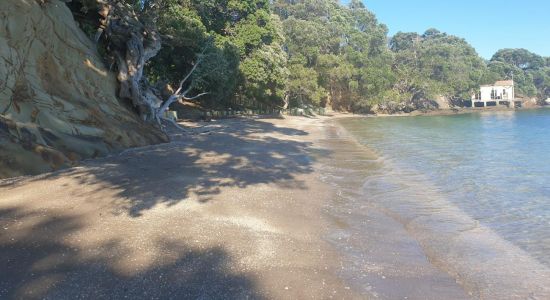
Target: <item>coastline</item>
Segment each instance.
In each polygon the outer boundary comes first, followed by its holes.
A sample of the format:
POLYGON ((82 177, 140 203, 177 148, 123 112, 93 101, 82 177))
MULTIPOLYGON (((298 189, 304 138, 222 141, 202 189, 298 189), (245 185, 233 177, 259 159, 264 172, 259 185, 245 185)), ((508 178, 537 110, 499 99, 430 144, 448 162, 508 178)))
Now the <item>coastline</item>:
POLYGON ((368 200, 368 191, 363 190, 364 180, 371 173, 375 173, 383 162, 371 151, 352 138, 338 122, 342 117, 325 121, 326 130, 324 140, 320 142, 326 147, 333 150, 332 155, 321 162, 319 173, 325 178, 321 179, 336 191, 336 196, 331 200, 325 213, 334 224, 327 238, 342 256, 343 260, 341 275, 363 295, 369 295, 373 298, 386 299, 470 299, 471 295, 450 275, 433 264, 418 241, 410 234, 405 226, 382 209, 368 200))
MULTIPOLYGON (((368 204, 354 205, 349 209, 355 213, 363 207, 368 207, 400 224, 420 247, 422 252, 432 265, 452 276, 473 299, 547 299, 550 295, 550 269, 535 259, 528 253, 503 238, 493 230, 475 220, 448 200, 436 189, 431 187, 431 181, 410 170, 405 170, 384 157, 384 153, 375 153, 366 146, 358 142, 352 133, 342 125, 338 124, 339 137, 356 147, 361 148, 363 153, 371 153, 369 159, 377 162, 374 168, 364 164, 347 165, 346 169, 369 168, 371 172, 362 177, 360 190, 364 193, 353 196, 364 200, 368 204)), ((346 146, 350 156, 356 159, 355 152, 346 146)), ((448 296, 444 298, 458 298, 448 296)))
POLYGON ((465 299, 480 296, 449 270, 440 265, 426 249, 425 239, 410 233, 410 226, 381 208, 364 201, 364 175, 382 162, 345 132, 335 121, 357 115, 336 113, 331 117, 241 118, 201 123, 187 122, 188 132, 172 132, 172 143, 128 150, 113 156, 84 162, 78 167, 36 176, 29 176, 0 181, 0 230, 0 256, 7 271, 0 274, 0 298, 18 298, 130 297, 135 298, 235 298, 276 299, 299 298, 465 299))
POLYGON ((428 116, 445 116, 467 114, 474 113, 497 112, 508 112, 530 110, 546 109, 550 108, 550 106, 540 106, 536 105, 532 106, 519 108, 494 107, 478 108, 461 108, 447 109, 429 110, 425 111, 417 110, 410 113, 390 114, 382 114, 368 115, 366 116, 379 117, 405 117, 428 116))

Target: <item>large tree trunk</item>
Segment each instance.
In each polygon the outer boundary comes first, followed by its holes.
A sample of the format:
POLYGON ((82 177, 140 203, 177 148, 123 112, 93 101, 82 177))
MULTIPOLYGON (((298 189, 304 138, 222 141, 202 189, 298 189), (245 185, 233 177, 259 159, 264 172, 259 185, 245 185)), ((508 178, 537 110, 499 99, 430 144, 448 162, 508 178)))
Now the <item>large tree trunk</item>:
POLYGON ((162 101, 153 92, 151 87, 143 75, 145 64, 161 50, 161 42, 159 34, 154 26, 148 26, 142 23, 131 7, 120 1, 98 1, 100 14, 103 18, 97 38, 103 33, 107 43, 107 49, 116 61, 120 86, 118 94, 121 99, 128 100, 138 111, 142 119, 148 122, 159 122, 156 113, 162 101))
POLYGON ((108 56, 117 67, 119 87, 118 94, 119 98, 127 101, 133 105, 143 120, 160 126, 165 112, 171 104, 181 99, 193 100, 208 93, 201 93, 191 98, 187 95, 192 89, 191 76, 199 64, 204 52, 198 55, 198 60, 192 69, 181 82, 177 91, 165 101, 161 100, 162 96, 156 89, 152 87, 144 76, 144 68, 147 62, 159 53, 161 46, 161 37, 155 26, 152 10, 158 10, 157 2, 153 1, 146 2, 146 7, 138 16, 132 7, 119 0, 91 0, 96 6, 97 14, 86 13, 88 8, 84 0, 80 0, 83 6, 80 10, 78 6, 73 7, 73 11, 84 11, 84 15, 79 16, 83 19, 94 19, 98 14, 101 20, 97 20, 98 28, 95 38, 96 42, 102 41, 108 56))

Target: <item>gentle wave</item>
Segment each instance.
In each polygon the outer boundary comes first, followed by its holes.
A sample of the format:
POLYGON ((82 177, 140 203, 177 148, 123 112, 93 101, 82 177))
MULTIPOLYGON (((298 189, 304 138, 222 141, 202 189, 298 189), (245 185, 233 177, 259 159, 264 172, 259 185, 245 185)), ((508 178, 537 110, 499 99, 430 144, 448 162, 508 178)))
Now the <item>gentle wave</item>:
MULTIPOLYGON (((327 140, 338 140, 329 143, 337 157, 324 167, 325 179, 338 187, 347 194, 344 198, 350 211, 365 209, 365 203, 383 212, 399 222, 420 244, 431 263, 452 275, 468 291, 477 298, 506 299, 517 299, 530 298, 550 299, 550 269, 521 248, 503 238, 493 230, 472 217, 456 205, 448 196, 450 191, 460 189, 452 186, 441 187, 435 184, 431 177, 416 169, 410 168, 400 163, 399 156, 400 150, 392 148, 394 156, 389 157, 384 155, 383 147, 373 149, 361 143, 365 135, 357 136, 358 125, 362 120, 342 121, 344 129, 340 129, 327 140), (355 193, 354 186, 361 191, 355 193)), ((380 131, 373 134, 381 135, 380 131)))

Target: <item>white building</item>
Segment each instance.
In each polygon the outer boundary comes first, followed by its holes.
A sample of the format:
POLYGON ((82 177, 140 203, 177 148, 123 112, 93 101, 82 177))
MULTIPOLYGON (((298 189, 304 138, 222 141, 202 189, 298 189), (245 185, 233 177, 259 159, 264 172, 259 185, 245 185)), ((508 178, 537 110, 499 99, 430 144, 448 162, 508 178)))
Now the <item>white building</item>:
POLYGON ((480 86, 480 92, 472 96, 472 107, 480 107, 503 105, 509 105, 515 101, 515 95, 514 80, 505 80, 503 81, 498 81, 491 85, 484 85, 480 86))

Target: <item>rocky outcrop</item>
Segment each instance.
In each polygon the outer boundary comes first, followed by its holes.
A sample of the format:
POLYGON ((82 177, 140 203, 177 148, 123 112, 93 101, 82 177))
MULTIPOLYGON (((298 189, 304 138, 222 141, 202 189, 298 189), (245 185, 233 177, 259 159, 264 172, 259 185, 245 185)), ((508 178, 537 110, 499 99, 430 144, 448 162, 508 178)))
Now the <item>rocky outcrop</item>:
POLYGON ((372 113, 377 114, 390 114, 409 113, 417 109, 413 104, 409 103, 393 101, 387 101, 389 102, 384 102, 373 106, 371 109, 372 113))
POLYGON ((135 112, 117 98, 117 81, 114 75, 107 70, 89 38, 79 29, 66 5, 58 0, 0 0, 0 178, 44 172, 73 165, 81 159, 97 157, 128 148, 168 141, 167 137, 157 128, 142 121, 135 112))
POLYGON ((408 113, 419 110, 419 111, 423 111, 444 110, 451 109, 454 105, 450 100, 443 96, 439 96, 435 100, 419 99, 408 102, 389 101, 384 103, 378 104, 372 107, 371 111, 376 114, 393 114, 408 113))

